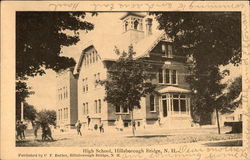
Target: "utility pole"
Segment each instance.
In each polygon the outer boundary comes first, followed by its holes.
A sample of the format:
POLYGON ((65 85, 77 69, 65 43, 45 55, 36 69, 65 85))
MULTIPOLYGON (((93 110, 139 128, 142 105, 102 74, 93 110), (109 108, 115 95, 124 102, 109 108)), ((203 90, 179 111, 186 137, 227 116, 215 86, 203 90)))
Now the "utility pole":
POLYGON ((220 128, 219 115, 217 108, 215 109, 216 113, 217 121, 218 130, 218 134, 220 134, 220 128))

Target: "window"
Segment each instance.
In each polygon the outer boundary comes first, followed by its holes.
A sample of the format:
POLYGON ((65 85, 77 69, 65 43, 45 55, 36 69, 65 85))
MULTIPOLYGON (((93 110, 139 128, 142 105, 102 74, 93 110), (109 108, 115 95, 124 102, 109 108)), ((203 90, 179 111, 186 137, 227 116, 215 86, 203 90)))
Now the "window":
POLYGON ((181 111, 186 111, 186 100, 182 99, 180 101, 180 105, 181 111))
POLYGON ((95 113, 98 113, 97 102, 97 100, 95 100, 95 113))
POLYGON ((154 95, 150 95, 150 111, 155 111, 155 96, 154 95))
POLYGON ((97 86, 96 81, 97 81, 96 74, 94 74, 94 86, 96 87, 97 86))
POLYGON ((129 108, 128 107, 116 106, 116 112, 119 113, 125 113, 123 114, 129 113, 129 108))
POLYGON ((92 62, 92 53, 89 53, 89 59, 91 65, 92 62))
POLYGON ((126 20, 125 23, 124 28, 126 32, 128 29, 128 22, 126 20))
POLYGON ((171 112, 169 113, 173 115, 178 114, 176 115, 183 114, 189 114, 190 108, 190 98, 189 98, 184 94, 167 94, 163 99, 163 95, 162 98, 162 100, 166 101, 167 99, 169 106, 168 110, 171 112))
POLYGON ((128 127, 128 125, 129 127, 128 122, 124 122, 124 127, 128 127))
POLYGON ((165 71, 165 83, 170 83, 170 71, 171 70, 167 69, 165 71))
POLYGON ((172 70, 172 84, 177 84, 177 71, 176 70, 172 70))
POLYGON ((177 71, 175 70, 166 69, 162 70, 164 69, 159 69, 158 73, 159 77, 159 83, 168 84, 177 84, 178 82, 177 71))
POLYGON ((124 106, 126 107, 123 107, 123 111, 124 113, 128 113, 128 107, 124 106))
POLYGON ((169 58, 172 58, 173 57, 172 50, 172 45, 168 45, 167 55, 165 55, 169 58))
POLYGON ((138 30, 136 29, 138 29, 138 25, 139 23, 136 19, 134 22, 134 29, 138 30))
POLYGON ((177 99, 173 99, 173 110, 175 111, 179 111, 179 100, 177 99))
POLYGON ((87 78, 85 78, 85 92, 88 92, 88 89, 87 78))
POLYGON ((165 56, 166 50, 166 45, 164 44, 162 44, 162 52, 165 56))
POLYGON ((239 114, 239 121, 242 121, 243 119, 242 114, 239 114))
POLYGON ((63 108, 63 119, 65 119, 65 108, 63 108))
POLYGON ((85 103, 83 103, 83 114, 86 114, 85 103))
POLYGON ((100 99, 98 100, 99 104, 99 113, 101 113, 101 100, 100 99))
POLYGON ((88 103, 86 103, 86 114, 88 114, 89 113, 88 108, 88 103))
POLYGON ((86 60, 87 66, 89 63, 89 57, 87 53, 86 54, 86 60))
POLYGON ((86 67, 87 62, 86 64, 86 55, 84 58, 84 64, 86 67))
POLYGON ((60 121, 60 108, 58 111, 58 118, 60 121))
POLYGON ((93 64, 95 61, 95 52, 94 51, 92 52, 93 64))
POLYGON ((95 53, 96 59, 97 62, 98 60, 98 55, 96 51, 95 50, 96 55, 95 53))
POLYGON ((165 57, 166 56, 168 58, 173 58, 173 52, 172 45, 168 44, 162 44, 162 55, 163 53, 165 57))
POLYGON ((119 113, 121 112, 120 107, 121 106, 116 106, 116 112, 119 113))
POLYGON ((159 76, 159 83, 163 83, 163 70, 161 69, 160 68, 158 72, 159 76))
POLYGON ((58 120, 60 120, 60 110, 58 108, 58 114, 57 117, 58 115, 58 120))
POLYGON ((85 79, 81 80, 84 82, 82 82, 83 86, 83 93, 85 93, 85 79))

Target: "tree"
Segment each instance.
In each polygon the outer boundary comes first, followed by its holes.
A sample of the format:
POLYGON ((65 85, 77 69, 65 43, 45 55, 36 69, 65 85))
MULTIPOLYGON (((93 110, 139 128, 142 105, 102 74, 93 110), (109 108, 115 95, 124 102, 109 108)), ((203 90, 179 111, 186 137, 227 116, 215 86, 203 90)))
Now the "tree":
POLYGON ((241 17, 240 13, 234 12, 168 12, 162 13, 158 12, 154 13, 159 23, 159 28, 164 29, 166 33, 171 39, 175 47, 175 53, 179 55, 190 57, 190 70, 191 74, 187 78, 188 81, 192 90, 196 92, 193 97, 192 109, 194 113, 200 117, 200 123, 205 123, 204 117, 208 118, 209 113, 213 112, 214 110, 218 111, 219 107, 218 104, 222 103, 222 98, 220 98, 225 85, 219 83, 224 76, 219 70, 220 65, 226 65, 230 63, 238 66, 241 62, 241 17))
POLYGON ((238 107, 242 104, 242 96, 241 98, 242 90, 242 76, 238 76, 240 77, 236 77, 227 87, 226 90, 227 90, 225 94, 223 95, 224 97, 224 104, 221 110, 221 113, 231 113, 238 107))
POLYGON ((116 50, 118 55, 120 56, 119 59, 108 67, 108 78, 105 80, 99 82, 105 86, 106 93, 105 100, 110 103, 116 107, 121 107, 126 110, 129 109, 131 116, 131 123, 133 135, 135 134, 133 111, 135 107, 141 108, 140 103, 141 97, 143 97, 150 93, 154 90, 155 86, 148 81, 151 76, 147 72, 148 69, 150 69, 150 66, 145 64, 141 59, 134 59, 133 56, 135 54, 131 45, 128 53, 120 53, 119 50, 116 50))
POLYGON ((16 73, 17 77, 34 76, 38 74, 41 75, 45 73, 45 69, 51 69, 57 71, 67 68, 74 65, 75 61, 71 58, 60 56, 62 46, 68 46, 76 44, 79 40, 79 34, 78 30, 83 30, 87 31, 93 29, 93 24, 83 20, 87 14, 84 12, 17 12, 16 15, 16 73))
POLYGON ((37 115, 37 119, 39 123, 44 124, 50 124, 55 126, 56 124, 56 111, 52 110, 48 110, 44 109, 44 110, 39 111, 37 115))
POLYGON ((20 103, 22 102, 32 93, 26 83, 24 80, 27 80, 29 76, 44 75, 46 69, 51 69, 57 72, 58 71, 69 67, 74 65, 75 63, 74 59, 62 56, 60 56, 62 47, 76 44, 79 40, 79 30, 85 30, 86 32, 94 28, 93 24, 83 20, 87 14, 84 12, 16 12, 16 81, 16 98, 17 104, 16 110, 20 110, 20 103))
POLYGON ((36 118, 37 112, 33 105, 27 104, 29 103, 24 103, 24 119, 26 120, 30 120, 32 123, 36 118))

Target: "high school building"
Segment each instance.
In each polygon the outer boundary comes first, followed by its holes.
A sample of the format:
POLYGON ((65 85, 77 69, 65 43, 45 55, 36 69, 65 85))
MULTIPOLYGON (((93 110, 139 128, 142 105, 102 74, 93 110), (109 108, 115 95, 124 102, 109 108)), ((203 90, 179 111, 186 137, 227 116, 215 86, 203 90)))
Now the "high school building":
POLYGON ((57 82, 57 107, 56 111, 57 115, 57 126, 61 129, 66 130, 74 127, 76 122, 78 118, 77 93, 77 80, 73 74, 73 69, 75 68, 70 68, 57 74, 57 78, 56 76, 57 82))
POLYGON ((135 13, 128 13, 121 17, 123 32, 118 39, 114 39, 110 41, 103 40, 99 42, 92 41, 84 47, 79 60, 76 65, 73 72, 67 71, 65 75, 59 78, 60 84, 58 87, 58 108, 57 112, 58 118, 58 124, 64 123, 70 124, 78 119, 86 125, 89 119, 90 127, 93 127, 101 122, 107 127, 111 127, 115 126, 118 119, 122 121, 125 128, 131 126, 131 116, 129 110, 114 106, 104 100, 105 94, 104 86, 97 85, 96 81, 107 79, 108 66, 118 58, 115 52, 115 48, 128 53, 128 48, 131 44, 136 53, 135 58, 141 58, 146 62, 152 65, 151 73, 153 74, 152 83, 157 85, 155 94, 148 95, 140 99, 141 108, 134 111, 134 117, 137 128, 143 125, 152 126, 160 124, 162 127, 171 128, 182 128, 191 127, 190 100, 190 93, 189 86, 185 79, 188 72, 186 64, 186 57, 177 56, 174 50, 174 46, 163 31, 152 32, 152 19, 147 16, 135 13), (71 89, 71 83, 77 83, 77 93, 70 93, 66 91, 71 89), (77 76, 77 80, 73 78, 77 76), (66 120, 67 118, 73 121, 66 120), (77 109, 75 106, 77 102, 77 109))

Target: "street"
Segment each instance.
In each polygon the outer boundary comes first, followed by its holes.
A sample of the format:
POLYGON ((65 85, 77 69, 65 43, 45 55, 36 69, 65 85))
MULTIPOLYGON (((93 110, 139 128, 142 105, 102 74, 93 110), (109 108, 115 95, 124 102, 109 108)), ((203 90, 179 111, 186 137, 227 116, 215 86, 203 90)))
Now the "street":
POLYGON ((136 130, 136 135, 132 137, 132 132, 130 128, 125 129, 127 130, 121 131, 109 130, 104 133, 100 133, 97 131, 82 129, 82 136, 78 135, 76 130, 71 130, 67 132, 61 132, 54 130, 52 134, 54 141, 41 141, 41 130, 39 130, 37 139, 34 138, 32 130, 26 131, 26 139, 21 141, 16 141, 16 146, 26 146, 30 147, 35 146, 39 147, 43 146, 50 147, 105 147, 127 147, 131 146, 135 147, 144 146, 156 146, 170 144, 196 144, 203 146, 242 146, 242 134, 224 134, 231 129, 229 128, 222 128, 222 134, 219 135, 217 132, 217 128, 196 128, 184 129, 168 130, 161 128, 152 128, 140 129, 136 130))

